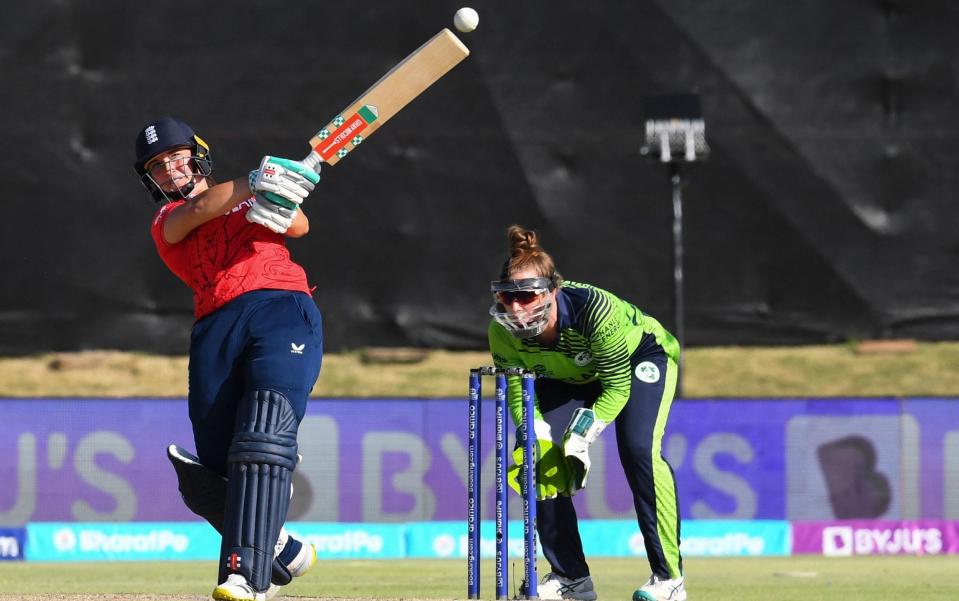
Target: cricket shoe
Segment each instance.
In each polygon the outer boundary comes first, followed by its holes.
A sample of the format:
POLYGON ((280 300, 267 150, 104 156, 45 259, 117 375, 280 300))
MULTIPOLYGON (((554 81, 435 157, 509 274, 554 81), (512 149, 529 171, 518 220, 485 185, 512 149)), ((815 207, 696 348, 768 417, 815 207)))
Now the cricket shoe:
MULTIPOLYGON (((539 599, 555 601, 565 599, 569 599, 581 601, 595 601, 597 597, 590 575, 573 580, 551 572, 546 575, 538 586, 537 592, 539 599)), ((521 589, 521 597, 525 586, 525 582, 521 589)))
MULTIPOLYGON (((305 544, 289 535, 284 526, 280 532, 274 551, 274 556, 277 560, 289 573, 287 577, 282 579, 288 585, 290 577, 301 577, 316 563, 316 550, 314 544, 305 544)), ((278 594, 283 585, 272 582, 265 594, 265 599, 269 600, 278 594)), ((275 561, 273 571, 274 581, 278 574, 275 561)))
POLYGON ((275 548, 274 556, 284 565, 293 577, 303 576, 316 562, 316 550, 314 544, 304 543, 290 536, 284 526, 280 532, 275 548))
POLYGON ((259 592, 254 589, 248 582, 245 577, 239 574, 231 574, 227 576, 226 581, 217 586, 212 593, 212 598, 221 601, 266 601, 268 598, 269 591, 259 592))
POLYGON ((684 585, 684 577, 672 579, 664 579, 660 578, 654 574, 650 576, 649 580, 637 590, 633 594, 632 601, 685 601, 687 597, 684 585))

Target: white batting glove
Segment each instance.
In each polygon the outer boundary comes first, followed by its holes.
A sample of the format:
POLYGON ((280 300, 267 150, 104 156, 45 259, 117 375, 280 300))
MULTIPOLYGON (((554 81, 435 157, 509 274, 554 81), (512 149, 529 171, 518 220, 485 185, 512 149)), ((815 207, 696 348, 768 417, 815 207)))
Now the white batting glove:
POLYGON ((590 446, 599 436, 606 426, 605 422, 596 418, 592 409, 584 408, 579 408, 574 413, 565 431, 563 449, 572 477, 572 485, 571 494, 574 494, 585 487, 591 463, 588 452, 590 446))
POLYGON ((249 222, 261 225, 279 234, 284 234, 291 226, 295 218, 297 211, 296 209, 289 209, 274 203, 258 195, 251 206, 246 213, 246 218, 249 222))
POLYGON ((269 156, 264 156, 259 167, 249 173, 248 180, 251 194, 264 197, 269 201, 289 209, 295 209, 315 187, 320 178, 314 170, 297 161, 269 156))

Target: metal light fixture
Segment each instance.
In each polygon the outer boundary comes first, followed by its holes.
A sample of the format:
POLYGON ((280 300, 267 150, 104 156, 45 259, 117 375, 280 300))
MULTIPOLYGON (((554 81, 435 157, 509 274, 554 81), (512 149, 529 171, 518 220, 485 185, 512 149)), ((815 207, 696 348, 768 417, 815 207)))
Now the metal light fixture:
POLYGON ((700 106, 699 96, 692 94, 672 94, 670 95, 649 96, 644 99, 645 125, 645 143, 640 150, 641 154, 664 163, 677 163, 701 161, 705 160, 710 152, 705 136, 705 125, 700 106))
MULTIPOLYGON (((709 150, 705 136, 705 124, 701 110, 699 96, 694 94, 671 94, 644 97, 645 125, 645 142, 640 149, 640 153, 652 161, 667 165, 672 192, 673 216, 673 233, 674 333, 681 345, 685 344, 683 278, 682 207, 682 164, 700 162, 708 158, 709 150)), ((676 393, 679 398, 683 397, 683 355, 681 353, 676 393)))

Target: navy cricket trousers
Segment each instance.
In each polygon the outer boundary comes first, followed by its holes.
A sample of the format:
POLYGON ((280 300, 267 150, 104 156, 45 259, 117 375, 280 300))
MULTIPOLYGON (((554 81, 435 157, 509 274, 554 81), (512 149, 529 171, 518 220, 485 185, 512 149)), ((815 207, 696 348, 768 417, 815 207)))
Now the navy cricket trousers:
POLYGON ((238 402, 254 390, 273 390, 288 397, 299 422, 304 416, 309 395, 319 375, 323 352, 322 317, 311 296, 301 292, 276 290, 256 290, 242 295, 195 323, 192 331, 189 364, 189 410, 198 457, 205 466, 225 476, 227 452, 233 438, 238 402))

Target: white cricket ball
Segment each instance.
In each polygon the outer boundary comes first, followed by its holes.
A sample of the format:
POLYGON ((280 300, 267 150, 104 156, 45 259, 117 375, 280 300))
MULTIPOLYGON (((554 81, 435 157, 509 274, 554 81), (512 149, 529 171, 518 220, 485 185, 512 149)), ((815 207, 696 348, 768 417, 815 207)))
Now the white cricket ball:
POLYGON ((473 9, 469 7, 463 7, 456 11, 454 18, 454 25, 459 32, 471 32, 477 27, 479 20, 478 13, 473 9))

